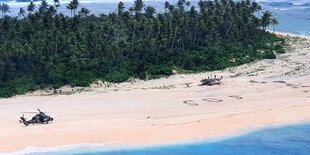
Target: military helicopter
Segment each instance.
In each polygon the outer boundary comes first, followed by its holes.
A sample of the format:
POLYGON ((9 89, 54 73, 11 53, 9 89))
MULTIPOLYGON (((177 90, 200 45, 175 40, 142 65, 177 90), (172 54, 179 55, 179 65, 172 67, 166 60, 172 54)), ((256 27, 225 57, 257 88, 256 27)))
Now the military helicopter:
POLYGON ((33 115, 32 119, 27 121, 25 117, 24 118, 24 114, 21 118, 20 116, 21 121, 20 119, 19 122, 25 124, 23 125, 28 126, 30 124, 48 124, 49 122, 54 120, 53 118, 47 115, 39 109, 36 109, 40 112, 38 113, 34 116, 33 115))
POLYGON ((223 77, 222 75, 221 78, 216 78, 216 76, 215 74, 214 78, 207 77, 209 78, 207 79, 203 79, 199 82, 201 82, 200 86, 207 86, 220 85, 221 83, 221 79, 222 81, 223 77))

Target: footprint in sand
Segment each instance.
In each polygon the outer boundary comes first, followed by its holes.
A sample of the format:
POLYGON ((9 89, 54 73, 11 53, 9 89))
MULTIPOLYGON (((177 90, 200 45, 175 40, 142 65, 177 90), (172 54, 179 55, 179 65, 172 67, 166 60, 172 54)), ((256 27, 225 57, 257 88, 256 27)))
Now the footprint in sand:
POLYGON ((231 95, 228 97, 239 99, 243 99, 243 97, 235 95, 231 95))
POLYGON ((205 98, 201 100, 204 100, 202 101, 213 102, 223 102, 223 100, 214 98, 205 98))
POLYGON ((184 101, 183 102, 183 103, 189 106, 197 106, 200 105, 195 102, 196 101, 190 100, 186 100, 184 101))

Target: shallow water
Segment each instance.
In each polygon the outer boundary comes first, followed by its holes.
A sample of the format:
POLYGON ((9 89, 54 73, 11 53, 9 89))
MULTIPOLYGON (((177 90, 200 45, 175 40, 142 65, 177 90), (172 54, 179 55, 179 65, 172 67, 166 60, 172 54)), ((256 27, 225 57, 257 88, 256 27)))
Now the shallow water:
MULTIPOLYGON (((273 14, 278 20, 280 24, 276 26, 276 31, 287 32, 297 34, 310 36, 310 0, 293 0, 287 1, 283 0, 279 0, 277 1, 271 1, 261 2, 261 4, 265 10, 270 10, 273 14)), ((268 29, 272 30, 272 26, 268 29)))
MULTIPOLYGON (((49 149, 49 151, 39 150, 40 153, 36 152, 38 150, 27 149, 28 154, 76 154, 81 155, 92 154, 97 155, 101 154, 106 155, 158 155, 162 154, 169 155, 189 155, 187 154, 204 155, 206 154, 211 155, 310 155, 310 124, 305 125, 295 125, 257 131, 244 135, 220 141, 213 142, 207 141, 202 141, 193 143, 189 143, 170 145, 163 145, 159 146, 118 149, 112 149, 104 146, 88 147, 73 147, 69 149, 49 149)), ((310 36, 310 0, 258 0, 265 10, 270 10, 274 15, 279 20, 280 24, 276 26, 276 30, 279 31, 310 36)), ((118 1, 114 0, 110 1, 106 0, 80 0, 82 6, 89 8, 94 14, 106 13, 114 11, 116 8, 118 1)), ((29 3, 19 3, 11 1, 9 3, 11 7, 11 15, 17 15, 18 7, 24 7, 29 3)), ((155 6, 158 10, 162 9, 164 1, 152 1, 145 4, 155 6)), ((65 9, 65 5, 60 8, 61 12, 69 14, 68 10, 65 9)), ((126 3, 127 8, 133 3, 126 3)), ((60 1, 64 4, 67 2, 65 1, 60 1)))
POLYGON ((278 127, 274 127, 255 131, 245 134, 220 140, 214 140, 190 142, 176 144, 158 145, 142 147, 126 147, 112 148, 108 146, 100 145, 85 145, 70 147, 66 149, 60 149, 54 148, 47 151, 43 149, 38 152, 32 151, 28 149, 26 152, 30 154, 63 155, 73 154, 76 155, 90 155, 88 154, 97 155, 191 155, 256 155, 306 155, 310 154, 310 124, 294 125, 278 127))
MULTIPOLYGON (((189 155, 187 154, 203 155, 208 154, 213 155, 305 155, 310 154, 310 124, 307 125, 300 125, 281 127, 282 128, 267 129, 253 132, 242 136, 221 141, 217 142, 204 142, 188 144, 183 144, 167 146, 156 147, 152 147, 136 149, 119 150, 111 151, 103 151, 92 154, 119 155, 156 155, 160 154, 171 155, 189 155)), ((89 154, 87 153, 83 153, 79 155, 89 154)))
MULTIPOLYGON (((297 34, 306 35, 310 36, 310 0, 255 0, 262 5, 265 10, 270 10, 279 21, 280 24, 276 26, 276 31, 287 32, 297 34)), ((80 7, 85 7, 91 10, 91 13, 98 15, 99 14, 112 12, 116 10, 119 0, 79 0, 80 3, 80 7)), ((26 2, 18 2, 12 1, 2 0, 9 4, 11 8, 9 15, 17 16, 20 7, 25 7, 30 3, 26 2)), ((163 11, 164 5, 165 0, 145 0, 145 5, 149 5, 153 6, 157 9, 157 13, 163 11)), ((58 11, 70 16, 70 11, 65 7, 70 0, 60 0, 61 4, 62 4, 58 11)), ((125 4, 126 8, 128 8, 133 5, 133 0, 122 0, 125 4)), ((197 4, 198 0, 191 0, 192 4, 197 4)), ((172 3, 176 3, 177 0, 166 0, 172 3)), ((46 0, 51 4, 53 4, 53 0, 46 0)), ((35 2, 37 5, 41 2, 35 2)), ((268 29, 272 30, 272 26, 268 29)))

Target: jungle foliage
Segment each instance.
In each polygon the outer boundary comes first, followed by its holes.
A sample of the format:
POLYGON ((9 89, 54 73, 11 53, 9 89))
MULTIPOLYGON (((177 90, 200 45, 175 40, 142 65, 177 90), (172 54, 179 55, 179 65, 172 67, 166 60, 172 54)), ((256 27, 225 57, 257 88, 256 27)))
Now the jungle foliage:
POLYGON ((258 59, 269 58, 274 59, 276 51, 284 52, 282 46, 274 43, 284 40, 267 31, 266 28, 271 24, 273 19, 272 14, 267 11, 260 14, 261 8, 259 4, 246 0, 237 1, 229 0, 199 1, 198 5, 191 5, 190 1, 180 0, 176 4, 164 3, 165 12, 158 14, 153 6, 145 6, 142 0, 135 0, 134 5, 128 9, 124 8, 124 3, 120 2, 117 7, 117 11, 108 14, 94 15, 85 7, 77 11, 79 4, 77 0, 71 1, 67 7, 72 12, 70 17, 57 12, 58 2, 55 0, 55 4, 49 4, 43 0, 39 6, 30 3, 26 10, 21 8, 17 18, 5 15, 10 8, 6 5, 1 9, 3 17, 0 21, 0 97, 7 97, 50 86, 56 88, 68 84, 74 86, 87 86, 95 80, 100 79, 115 82, 121 82, 126 80, 130 77, 136 77, 141 79, 172 75, 174 69, 179 69, 195 71, 201 71, 216 70, 251 62, 258 59))

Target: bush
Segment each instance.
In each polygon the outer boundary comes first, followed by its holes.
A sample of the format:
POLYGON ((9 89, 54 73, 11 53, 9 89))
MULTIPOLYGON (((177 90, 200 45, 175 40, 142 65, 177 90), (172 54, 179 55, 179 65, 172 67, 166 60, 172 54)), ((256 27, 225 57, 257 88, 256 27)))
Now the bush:
POLYGON ((167 66, 161 65, 158 65, 154 66, 150 66, 148 70, 147 71, 149 74, 154 75, 166 75, 164 76, 172 75, 172 73, 173 75, 172 68, 167 66))
POLYGON ((18 79, 16 79, 5 84, 0 84, 0 97, 5 97, 5 98, 21 94, 23 94, 29 91, 33 91, 39 88, 33 81, 32 78, 26 77, 22 77, 18 79))
POLYGON ((93 82, 96 78, 95 74, 91 72, 84 72, 86 71, 82 72, 76 73, 76 76, 71 75, 68 80, 70 85, 73 86, 81 86, 85 87, 89 86, 89 84, 93 82))
POLYGON ((276 45, 274 48, 274 50, 278 53, 285 53, 285 51, 283 47, 284 46, 276 45))
POLYGON ((129 75, 124 71, 115 71, 112 73, 110 73, 105 76, 104 79, 110 82, 114 82, 117 83, 126 81, 129 77, 129 75))
POLYGON ((267 52, 266 50, 264 54, 263 52, 263 58, 266 59, 276 59, 276 56, 273 51, 269 50, 267 50, 267 52))
POLYGON ((0 97, 8 98, 9 97, 16 95, 16 93, 13 87, 13 86, 8 85, 6 84, 2 84, 1 86, 0 84, 1 89, 0 90, 0 97))

